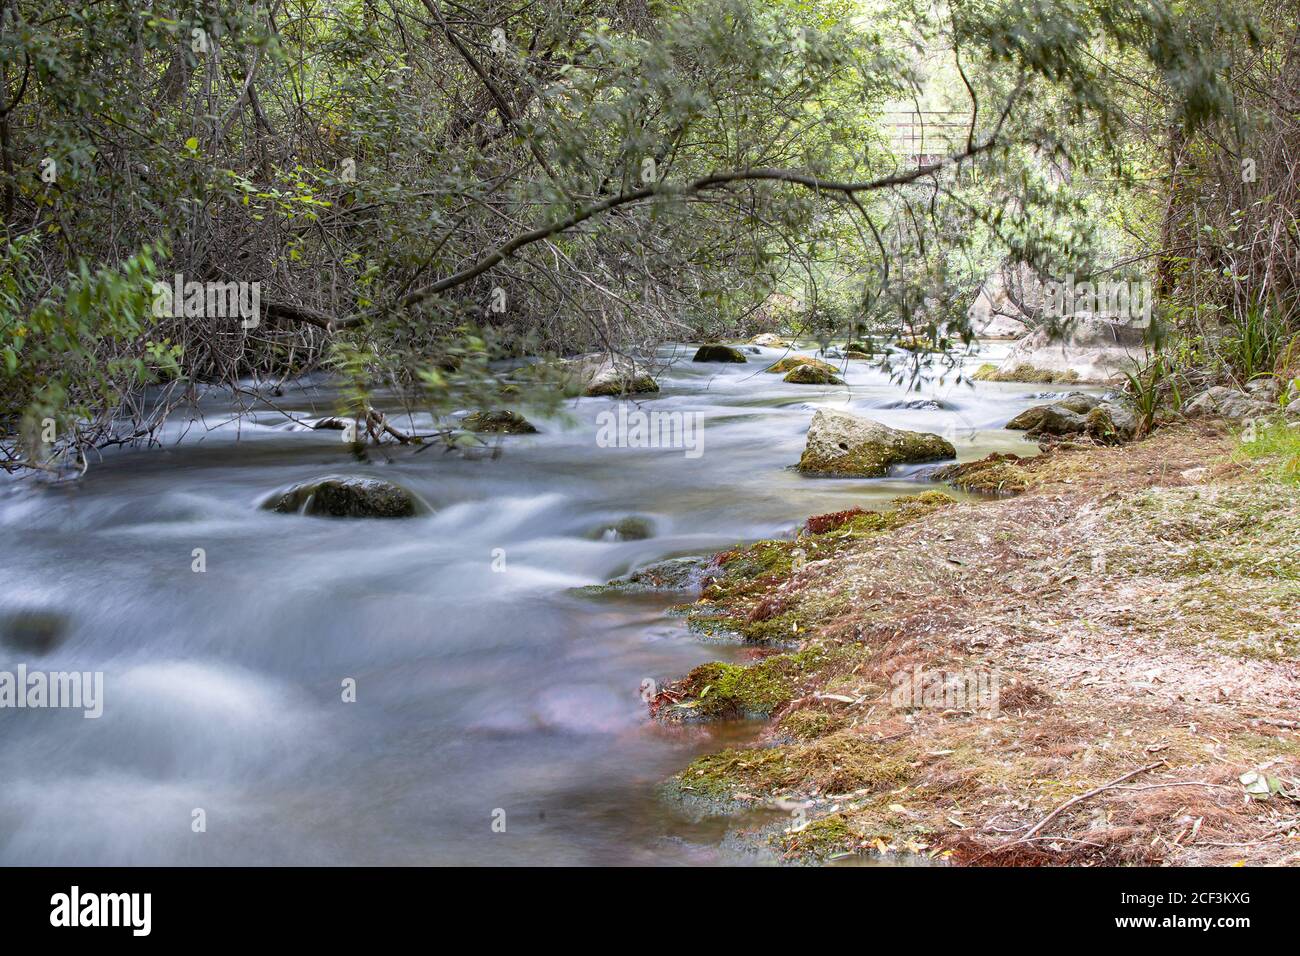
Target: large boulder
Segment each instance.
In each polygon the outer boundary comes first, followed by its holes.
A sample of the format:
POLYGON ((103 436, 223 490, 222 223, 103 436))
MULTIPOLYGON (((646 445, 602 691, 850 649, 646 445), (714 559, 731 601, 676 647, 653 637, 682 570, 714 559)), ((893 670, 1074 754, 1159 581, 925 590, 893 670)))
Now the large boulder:
POLYGON ((849 477, 880 477, 886 475, 891 465, 935 461, 955 457, 956 453, 952 444, 938 435, 893 429, 875 421, 836 410, 822 409, 817 411, 808 430, 805 448, 798 466, 801 472, 815 475, 849 477))
POLYGON ((785 357, 764 370, 770 373, 786 373, 802 365, 811 365, 833 374, 838 371, 834 366, 813 357, 798 355, 785 357))
POLYGON ((1078 414, 1085 415, 1103 403, 1103 399, 1099 396, 1076 392, 1072 392, 1056 400, 1053 404, 1060 406, 1078 414))
POLYGON ((812 364, 805 364, 796 367, 783 377, 783 381, 794 384, 819 385, 842 385, 846 383, 833 372, 812 364))
POLYGON ((274 494, 263 503, 262 507, 275 512, 330 517, 367 518, 388 518, 411 517, 425 512, 429 509, 414 493, 396 484, 380 479, 351 476, 328 476, 299 484, 274 494))
POLYGON ((479 433, 512 434, 530 434, 537 433, 538 429, 520 414, 507 410, 476 411, 461 419, 461 426, 472 432, 479 433))
POLYGON ((1059 437, 1086 434, 1101 442, 1116 443, 1131 441, 1137 434, 1137 421, 1135 415, 1123 405, 1096 397, 1076 393, 1051 404, 1031 407, 1012 419, 1005 427, 1010 430, 1022 430, 1032 437, 1046 436, 1059 437))
POLYGON ((1217 417, 1237 422, 1249 419, 1266 417, 1279 411, 1279 406, 1272 402, 1259 399, 1242 391, 1222 386, 1213 386, 1195 398, 1184 408, 1184 414, 1188 417, 1217 417))
POLYGON ((1081 313, 1055 324, 1042 326, 1018 341, 995 371, 978 376, 987 380, 1004 381, 1070 381, 1084 383, 1117 383, 1123 380, 1124 371, 1136 368, 1144 359, 1145 352, 1141 330, 1127 324, 1081 313))
POLYGON ((1009 430, 1024 430, 1030 435, 1044 435, 1061 436, 1083 432, 1087 426, 1085 416, 1058 404, 1031 407, 1008 422, 1005 427, 1009 430))
POLYGON ((719 344, 707 344, 700 346, 693 358, 693 362, 747 363, 745 355, 735 348, 719 344))
POLYGON ((788 348, 792 346, 779 336, 773 333, 763 333, 750 338, 750 344, 758 346, 773 348, 788 348))

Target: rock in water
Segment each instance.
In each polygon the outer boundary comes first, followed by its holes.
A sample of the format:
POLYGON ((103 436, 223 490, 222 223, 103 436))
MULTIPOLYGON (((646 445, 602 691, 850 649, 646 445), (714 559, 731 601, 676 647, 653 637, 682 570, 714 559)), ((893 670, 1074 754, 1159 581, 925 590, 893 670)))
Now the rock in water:
POLYGON ((590 586, 582 589, 588 593, 627 592, 653 592, 698 591, 710 559, 701 557, 682 557, 655 562, 621 577, 613 579, 603 585, 590 586))
POLYGON ((538 429, 522 416, 514 412, 505 410, 476 411, 461 419, 461 425, 468 430, 477 433, 524 434, 537 433, 538 429))
POLYGON ((837 371, 835 367, 823 361, 807 356, 787 356, 764 370, 770 373, 786 373, 797 367, 806 365, 816 367, 833 374, 837 371))
POLYGON ((795 367, 782 380, 788 383, 815 385, 841 385, 845 384, 843 380, 836 376, 833 372, 811 364, 806 364, 795 367))
POLYGON ((609 356, 597 354, 572 360, 568 366, 576 372, 582 394, 591 397, 655 392, 659 391, 659 385, 644 367, 623 356, 609 356))
POLYGON ((347 476, 331 476, 293 486, 287 490, 273 494, 261 507, 274 512, 333 517, 359 517, 392 518, 416 516, 428 510, 415 494, 400 486, 381 479, 347 476))
POLYGON ((772 333, 762 333, 751 338, 750 343, 758 346, 774 348, 787 348, 791 346, 779 336, 772 333))
POLYGON ((746 363, 747 359, 738 349, 718 344, 707 344, 700 347, 693 358, 694 362, 746 363))
POLYGON ((1042 434, 1060 436, 1082 432, 1086 427, 1086 419, 1083 415, 1059 404, 1030 407, 1005 425, 1008 430, 1022 430, 1031 435, 1038 435, 1042 434))
POLYGON ((17 611, 0 619, 0 644, 24 654, 40 656, 49 653, 65 639, 70 627, 70 621, 59 612, 33 609, 17 611))
POLYGON ((809 474, 845 477, 879 477, 886 475, 890 465, 934 461, 956 457, 956 451, 952 444, 938 435, 894 429, 869 419, 834 410, 821 409, 816 412, 808 431, 805 448, 799 463, 799 471, 809 474))

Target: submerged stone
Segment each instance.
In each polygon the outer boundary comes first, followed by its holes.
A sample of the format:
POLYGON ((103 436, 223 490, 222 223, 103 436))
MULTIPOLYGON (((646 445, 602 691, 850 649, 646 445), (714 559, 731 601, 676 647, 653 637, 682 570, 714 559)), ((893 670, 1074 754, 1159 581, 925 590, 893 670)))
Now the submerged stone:
POLYGON ((615 522, 602 525, 590 532, 587 537, 597 540, 615 541, 640 540, 652 537, 653 533, 653 526, 649 519, 638 516, 627 516, 615 522))
POLYGON ((69 621, 65 616, 55 611, 31 609, 14 612, 0 619, 0 644, 24 654, 39 656, 49 653, 65 639, 69 628, 69 621))

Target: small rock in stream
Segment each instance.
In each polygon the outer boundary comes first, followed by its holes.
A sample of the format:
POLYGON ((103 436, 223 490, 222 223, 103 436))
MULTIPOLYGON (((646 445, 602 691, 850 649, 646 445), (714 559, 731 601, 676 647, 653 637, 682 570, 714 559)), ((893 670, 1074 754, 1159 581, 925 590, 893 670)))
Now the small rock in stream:
POLYGON ((332 517, 361 518, 389 518, 412 517, 431 510, 412 492, 387 480, 353 476, 329 476, 300 484, 274 494, 261 505, 264 509, 282 513, 332 517))

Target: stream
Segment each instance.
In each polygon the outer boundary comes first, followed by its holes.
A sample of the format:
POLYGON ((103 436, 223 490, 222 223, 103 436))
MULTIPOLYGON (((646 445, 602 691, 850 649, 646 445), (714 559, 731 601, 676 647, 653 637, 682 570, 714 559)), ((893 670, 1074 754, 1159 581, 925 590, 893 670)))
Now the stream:
MULTIPOLYGON (((885 503, 932 486, 908 468, 879 480, 804 478, 794 471, 814 409, 836 406, 902 428, 949 433, 963 460, 1035 447, 1000 426, 1055 386, 933 383, 911 393, 868 362, 848 362, 847 388, 790 385, 761 369, 786 353, 764 348, 744 365, 694 364, 689 347, 663 348, 662 391, 636 408, 703 413, 703 451, 599 447, 596 416, 616 401, 583 397, 549 418, 523 409, 542 434, 501 438, 502 455, 469 458, 435 449, 390 448, 359 465, 335 431, 306 431, 265 407, 235 423, 228 396, 204 399, 205 422, 169 422, 160 447, 108 451, 81 481, 41 487, 11 480, 0 486, 0 619, 38 610, 66 618, 66 630, 43 652, 0 637, 0 670, 103 671, 103 716, 92 720, 71 709, 0 710, 0 863, 45 865, 480 864, 709 864, 771 861, 726 839, 727 819, 698 817, 657 789, 696 755, 753 739, 756 724, 667 726, 648 719, 640 682, 671 680, 704 661, 745 659, 746 647, 701 638, 664 610, 686 595, 588 595, 576 590, 667 556, 712 553, 742 542, 789 533, 809 515, 885 503), (265 496, 292 482, 338 473, 384 477, 418 492, 434 512, 404 520, 335 520, 260 511, 265 496), (605 528, 632 514, 649 520, 651 537, 625 541, 605 528), (889 407, 929 397, 944 400, 947 409, 889 407), (342 700, 345 679, 355 681, 355 703, 342 700), (193 571, 195 548, 203 549, 206 571, 193 571)), ((276 406, 305 418, 334 412, 331 391, 304 381, 285 389, 276 406)), ((967 368, 999 358, 1006 346, 985 344, 967 368)))

